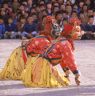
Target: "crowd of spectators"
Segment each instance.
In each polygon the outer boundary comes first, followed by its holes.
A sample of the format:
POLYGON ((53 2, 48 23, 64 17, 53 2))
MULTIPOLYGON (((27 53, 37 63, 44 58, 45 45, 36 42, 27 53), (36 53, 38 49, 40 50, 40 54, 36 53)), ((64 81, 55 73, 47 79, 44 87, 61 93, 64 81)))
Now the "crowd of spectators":
POLYGON ((74 17, 76 17, 80 19, 81 21, 81 25, 80 25, 83 31, 84 29, 85 33, 82 37, 82 39, 95 39, 95 4, 95 0, 0 0, 0 38, 3 39, 3 38, 8 39, 25 38, 23 37, 29 38, 33 37, 39 34, 39 30, 40 32, 42 29, 42 21, 44 17, 44 16, 51 15, 55 15, 56 12, 60 10, 62 12, 63 18, 62 20, 63 24, 63 25, 67 23, 68 23, 69 18, 74 17))

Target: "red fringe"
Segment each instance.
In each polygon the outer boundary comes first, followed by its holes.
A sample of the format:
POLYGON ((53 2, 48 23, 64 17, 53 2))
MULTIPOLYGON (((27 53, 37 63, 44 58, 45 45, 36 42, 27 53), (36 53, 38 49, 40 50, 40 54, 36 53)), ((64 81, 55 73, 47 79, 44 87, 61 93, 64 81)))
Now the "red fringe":
POLYGON ((22 51, 22 57, 24 61, 24 62, 26 65, 27 57, 25 53, 23 48, 22 51))

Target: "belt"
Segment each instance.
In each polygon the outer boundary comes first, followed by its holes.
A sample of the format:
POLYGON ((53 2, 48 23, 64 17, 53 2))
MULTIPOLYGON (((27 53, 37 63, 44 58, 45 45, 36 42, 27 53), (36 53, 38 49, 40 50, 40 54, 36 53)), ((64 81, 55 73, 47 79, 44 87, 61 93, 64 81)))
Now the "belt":
POLYGON ((59 58, 49 58, 45 57, 45 59, 52 60, 56 60, 61 59, 61 57, 59 58))
POLYGON ((58 64, 58 62, 55 62, 55 63, 51 61, 56 60, 62 59, 60 58, 47 58, 43 57, 47 60, 54 66, 58 64))
POLYGON ((39 56, 49 60, 57 60, 62 58, 63 57, 55 58, 51 58, 44 56, 41 54, 39 56))
MULTIPOLYGON (((40 54, 35 52, 31 52, 27 53, 26 51, 27 55, 32 55, 32 54, 35 55, 40 54)), ((33 57, 34 57, 35 56, 33 56, 33 57)))

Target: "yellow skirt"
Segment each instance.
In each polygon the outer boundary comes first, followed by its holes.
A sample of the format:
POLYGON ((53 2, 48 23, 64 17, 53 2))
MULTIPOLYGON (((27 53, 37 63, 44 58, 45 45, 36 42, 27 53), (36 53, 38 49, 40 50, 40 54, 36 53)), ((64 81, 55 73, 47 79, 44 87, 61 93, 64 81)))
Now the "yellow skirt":
POLYGON ((22 57, 22 49, 23 48, 19 47, 17 48, 13 51, 11 55, 7 61, 3 69, 1 70, 0 75, 0 79, 15 79, 15 80, 20 78, 21 74, 25 67, 24 61, 22 57))
POLYGON ((27 60, 26 67, 22 72, 21 74, 21 78, 23 81, 24 82, 28 83, 27 84, 31 82, 31 71, 32 73, 31 69, 33 65, 33 64, 38 58, 38 56, 34 57, 29 56, 27 60), (29 74, 28 75, 28 73, 29 73, 29 74))
POLYGON ((30 87, 61 87, 69 85, 69 81, 63 76, 59 73, 55 67, 52 67, 52 66, 49 62, 48 60, 41 58, 43 57, 36 58, 38 57, 35 57, 30 59, 31 63, 29 62, 27 62, 26 70, 25 68, 21 75, 21 78, 25 86, 30 87))

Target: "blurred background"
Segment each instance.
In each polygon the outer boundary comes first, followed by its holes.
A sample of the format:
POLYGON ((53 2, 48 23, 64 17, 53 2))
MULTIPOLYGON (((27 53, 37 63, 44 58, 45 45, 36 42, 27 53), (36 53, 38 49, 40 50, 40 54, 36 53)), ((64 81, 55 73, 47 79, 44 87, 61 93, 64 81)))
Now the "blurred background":
POLYGON ((27 38, 34 37, 39 34, 39 33, 42 29, 42 22, 44 17, 48 15, 52 15, 53 17, 57 11, 61 11, 63 16, 62 21, 62 23, 63 25, 68 23, 70 18, 74 17, 75 18, 79 18, 81 22, 81 29, 85 31, 85 33, 82 37, 81 39, 84 40, 84 39, 91 40, 95 40, 95 0, 0 0, 0 39, 20 39, 25 37, 27 38))

